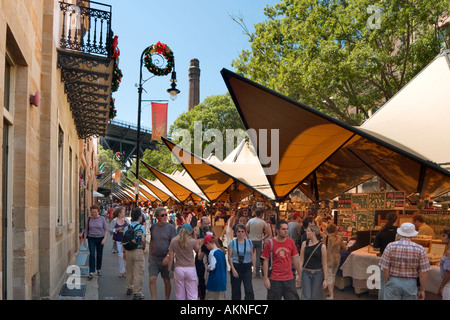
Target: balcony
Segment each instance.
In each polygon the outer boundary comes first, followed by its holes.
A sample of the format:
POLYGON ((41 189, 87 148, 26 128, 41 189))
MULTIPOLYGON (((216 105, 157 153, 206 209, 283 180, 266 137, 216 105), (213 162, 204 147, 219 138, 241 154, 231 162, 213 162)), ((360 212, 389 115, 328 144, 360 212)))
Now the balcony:
POLYGON ((112 43, 113 35, 111 28, 112 10, 111 6, 92 1, 78 0, 75 4, 64 2, 59 2, 60 12, 60 40, 58 50, 57 65, 61 70, 61 77, 80 139, 95 135, 101 136, 105 135, 107 130, 110 110, 111 88, 114 63, 112 43))

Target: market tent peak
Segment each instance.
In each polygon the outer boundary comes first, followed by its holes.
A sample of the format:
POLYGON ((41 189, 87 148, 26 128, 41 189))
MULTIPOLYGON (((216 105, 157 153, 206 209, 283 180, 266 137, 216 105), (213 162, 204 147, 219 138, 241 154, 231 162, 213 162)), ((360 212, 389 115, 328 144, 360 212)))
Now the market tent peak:
POLYGON ((279 166, 276 172, 268 172, 267 164, 263 164, 264 170, 277 200, 285 199, 293 191, 298 188, 312 201, 329 200, 376 176, 380 176, 395 189, 404 191, 408 194, 418 192, 437 196, 450 190, 450 173, 434 163, 423 158, 418 152, 380 134, 372 134, 368 131, 356 128, 230 71, 223 68, 221 73, 236 107, 247 130, 251 129, 257 134, 248 136, 259 153, 263 146, 269 154, 279 153, 279 166), (270 139, 262 139, 261 132, 276 132, 279 140, 274 142, 270 139), (257 144, 265 141, 265 146, 257 144))
MULTIPOLYGON (((198 194, 192 190, 188 189, 187 186, 195 187, 186 179, 181 178, 177 176, 171 176, 158 170, 147 163, 141 160, 141 161, 147 168, 149 170, 156 176, 159 181, 165 185, 167 189, 168 189, 182 202, 190 200, 197 201, 204 200, 208 200, 203 193, 198 194), (176 181, 181 179, 184 181, 176 181)), ((201 192, 198 188, 197 192, 201 192)))
POLYGON ((201 201, 205 201, 209 202, 208 198, 207 197, 191 177, 191 176, 187 174, 185 170, 182 171, 184 172, 175 171, 171 174, 162 173, 172 180, 180 185, 184 187, 188 190, 191 191, 191 195, 192 200, 196 202, 201 201))
MULTIPOLYGON (((119 190, 129 198, 134 200, 135 199, 135 195, 134 190, 130 187, 126 185, 122 184, 119 184, 119 190)), ((139 201, 147 202, 148 201, 152 201, 144 196, 143 194, 139 194, 138 197, 139 201)))
MULTIPOLYGON (((259 164, 254 161, 245 164, 243 160, 236 164, 236 159, 231 160, 233 155, 223 161, 215 161, 212 163, 193 154, 167 139, 162 138, 164 143, 169 147, 173 154, 192 178, 203 191, 206 196, 213 202, 227 193, 232 201, 238 201, 248 196, 254 192, 258 193, 270 200, 274 200, 273 195, 263 172, 259 164)), ((250 156, 245 153, 241 153, 241 158, 250 156)), ((243 146, 238 145, 237 149, 243 146)))
MULTIPOLYGON (((138 178, 140 182, 141 182, 159 198, 164 203, 165 203, 170 199, 174 199, 177 203, 181 202, 168 188, 157 179, 153 180, 148 180, 140 176, 138 178)), ((134 172, 132 173, 136 176, 134 172)))
POLYGON ((256 151, 250 141, 243 139, 231 153, 221 162, 212 163, 213 165, 222 171, 238 180, 239 182, 243 182, 253 190, 264 196, 268 199, 273 201, 275 200, 275 196, 273 192, 257 154, 256 151))
POLYGON ((102 199, 106 198, 104 194, 103 196, 103 194, 99 192, 94 190, 93 193, 93 197, 99 198, 103 198, 102 199))
MULTIPOLYGON (((154 201, 158 201, 163 202, 157 195, 146 186, 143 184, 139 184, 139 192, 142 192, 144 196, 153 202, 154 201)), ((134 182, 130 180, 127 176, 125 176, 126 180, 127 180, 131 183, 134 184, 134 182)))
POLYGON ((441 165, 445 168, 450 169, 450 141, 447 122, 450 117, 449 103, 450 99, 450 50, 445 50, 437 56, 374 114, 362 124, 361 128, 384 136, 394 140, 422 154, 424 158, 441 165))
POLYGON ((233 183, 233 178, 225 174, 219 170, 207 164, 204 159, 198 157, 179 146, 169 140, 162 137, 163 141, 172 153, 181 164, 205 195, 209 201, 214 201, 220 197, 233 183))
POLYGON ((117 190, 113 192, 112 195, 117 198, 123 201, 130 201, 134 200, 130 197, 124 194, 118 190, 117 190))
MULTIPOLYGON (((142 201, 146 202, 148 201, 153 202, 159 200, 155 195, 143 189, 139 188, 139 194, 138 198, 142 201)), ((134 194, 135 196, 135 191, 132 187, 125 185, 124 185, 130 193, 134 194)))

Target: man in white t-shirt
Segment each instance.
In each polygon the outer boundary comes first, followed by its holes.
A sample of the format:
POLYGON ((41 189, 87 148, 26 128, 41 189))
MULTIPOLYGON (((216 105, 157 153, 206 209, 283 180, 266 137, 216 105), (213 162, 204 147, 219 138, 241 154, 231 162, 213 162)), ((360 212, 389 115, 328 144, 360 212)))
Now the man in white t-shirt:
POLYGON ((262 244, 264 240, 270 236, 270 228, 268 224, 262 219, 263 213, 263 209, 259 208, 255 210, 255 217, 249 220, 246 225, 248 234, 249 234, 249 238, 252 242, 256 255, 256 276, 261 276, 261 261, 260 259, 262 251, 262 244))

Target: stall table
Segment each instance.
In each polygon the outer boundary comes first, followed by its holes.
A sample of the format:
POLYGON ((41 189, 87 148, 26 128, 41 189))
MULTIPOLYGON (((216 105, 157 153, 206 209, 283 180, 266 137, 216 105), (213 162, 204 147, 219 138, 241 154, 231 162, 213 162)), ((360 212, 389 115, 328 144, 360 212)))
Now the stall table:
MULTIPOLYGON (((360 294, 369 290, 367 283, 370 277, 369 283, 375 282, 375 288, 379 287, 379 278, 374 276, 374 269, 369 269, 370 266, 374 266, 379 267, 380 257, 369 251, 367 246, 352 252, 341 266, 343 277, 352 277, 352 284, 356 294, 360 294)), ((432 265, 431 268, 428 272, 426 291, 436 294, 438 293, 439 287, 441 282, 441 278, 439 266, 432 265)))

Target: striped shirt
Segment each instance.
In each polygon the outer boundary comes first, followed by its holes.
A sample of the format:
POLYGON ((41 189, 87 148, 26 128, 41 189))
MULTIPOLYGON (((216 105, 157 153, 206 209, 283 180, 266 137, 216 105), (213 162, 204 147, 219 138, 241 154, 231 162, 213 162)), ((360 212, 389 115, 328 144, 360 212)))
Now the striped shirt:
POLYGON ((389 275, 394 277, 413 278, 417 278, 421 272, 426 272, 431 269, 428 257, 424 248, 420 245, 413 242, 408 238, 404 238, 398 241, 390 243, 385 249, 380 261, 381 270, 390 269, 389 275))

